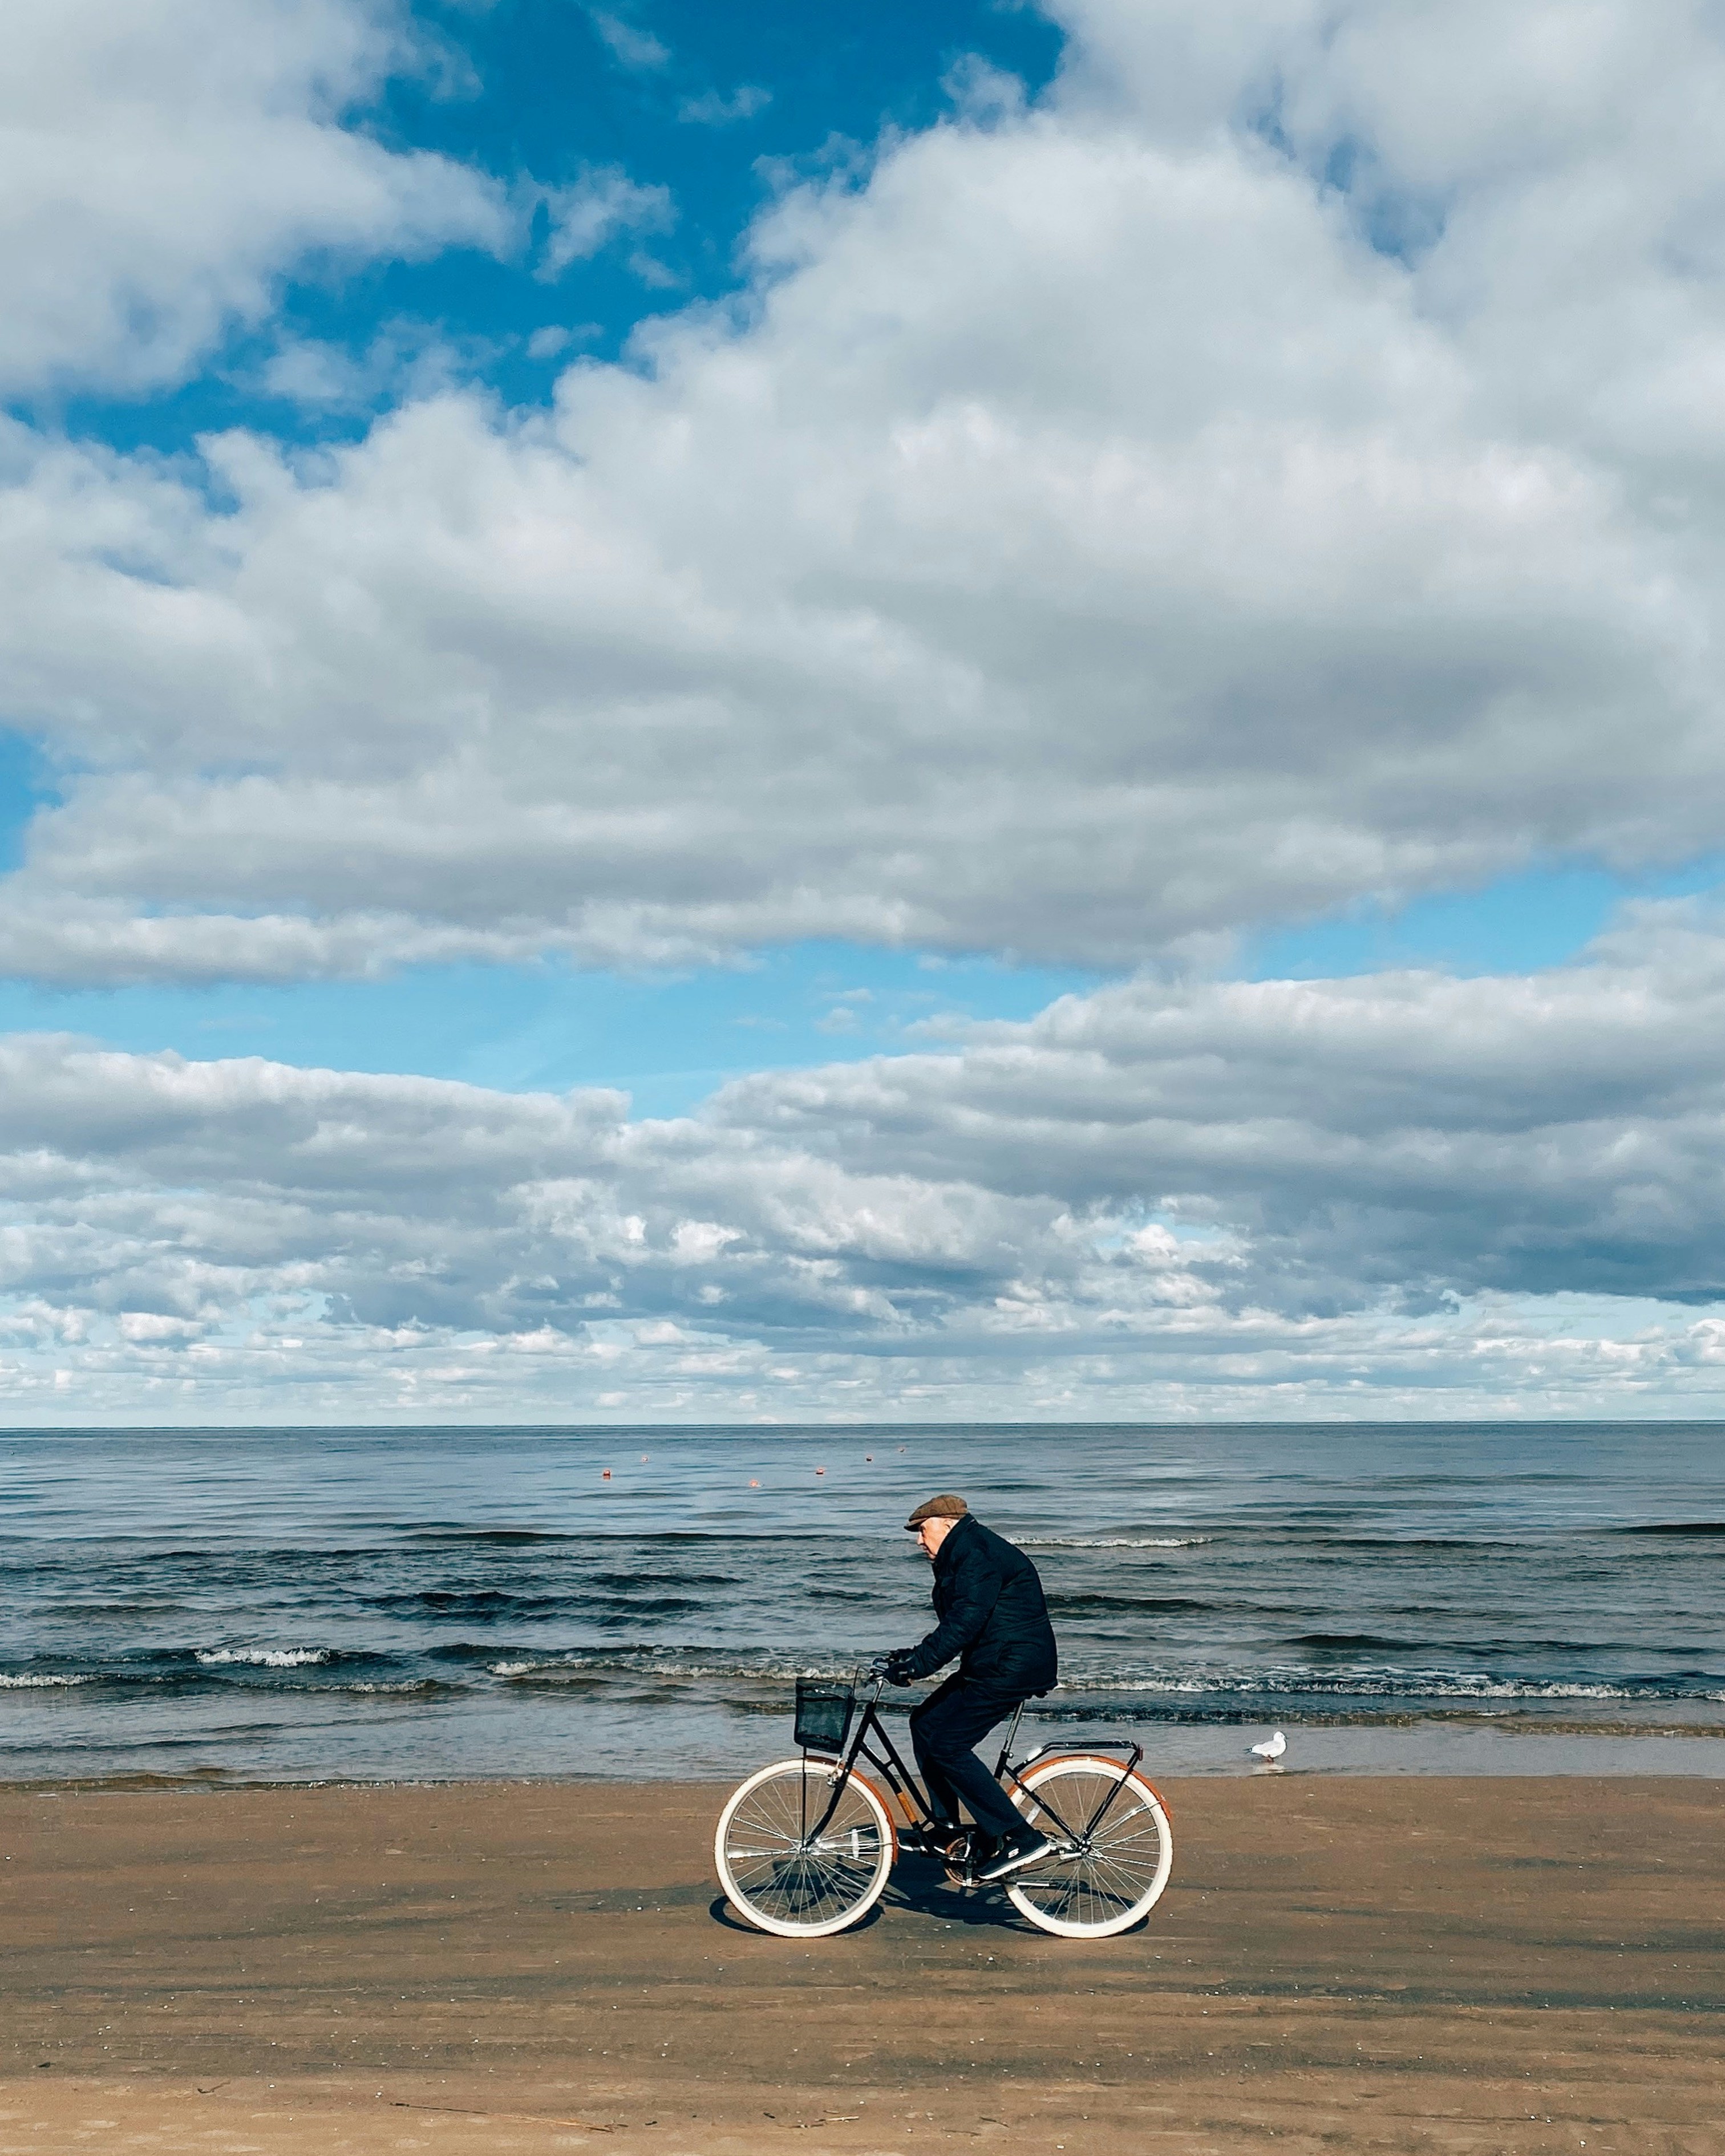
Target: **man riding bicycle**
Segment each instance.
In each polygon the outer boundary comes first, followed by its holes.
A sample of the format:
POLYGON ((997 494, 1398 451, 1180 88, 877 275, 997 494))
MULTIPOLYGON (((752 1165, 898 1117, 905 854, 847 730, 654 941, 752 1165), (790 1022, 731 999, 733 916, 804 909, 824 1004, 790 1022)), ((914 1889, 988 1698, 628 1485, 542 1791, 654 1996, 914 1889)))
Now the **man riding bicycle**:
POLYGON ((976 1520, 962 1497, 948 1494, 932 1497, 913 1511, 906 1524, 933 1566, 932 1600, 938 1623, 918 1645, 884 1657, 886 1674, 896 1685, 913 1682, 958 1656, 960 1666, 910 1717, 911 1734, 933 1818, 919 1839, 925 1851, 945 1856, 964 1832, 958 1816, 961 1797, 986 1843, 971 1852, 974 1876, 987 1881, 1004 1878, 1047 1856, 1055 1845, 1026 1823, 972 1748, 1028 1698, 1050 1690, 1057 1676, 1056 1647, 1039 1574, 1024 1553, 976 1520))

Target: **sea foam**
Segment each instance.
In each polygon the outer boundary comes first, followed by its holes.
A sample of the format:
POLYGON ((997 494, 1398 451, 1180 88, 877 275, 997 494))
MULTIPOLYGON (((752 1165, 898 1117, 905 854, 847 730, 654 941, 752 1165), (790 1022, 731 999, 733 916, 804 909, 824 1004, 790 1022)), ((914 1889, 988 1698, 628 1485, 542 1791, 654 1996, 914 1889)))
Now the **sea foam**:
POLYGON ((1019 1547, 1029 1548, 1107 1549, 1117 1548, 1176 1548, 1202 1546, 1209 1543, 1214 1537, 1201 1536, 1128 1537, 1018 1537, 1019 1547))
POLYGON ((234 1649, 199 1650, 195 1659, 204 1666, 244 1666, 284 1669, 324 1665, 331 1659, 331 1650, 305 1648, 266 1649, 260 1648, 234 1649))

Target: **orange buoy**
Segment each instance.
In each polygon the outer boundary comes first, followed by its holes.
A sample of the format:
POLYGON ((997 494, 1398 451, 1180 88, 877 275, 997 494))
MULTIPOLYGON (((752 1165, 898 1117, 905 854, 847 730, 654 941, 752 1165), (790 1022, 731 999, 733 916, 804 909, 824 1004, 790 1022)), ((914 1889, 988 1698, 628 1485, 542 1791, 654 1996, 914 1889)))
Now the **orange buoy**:
POLYGON ((612 1478, 612 1471, 608 1470, 602 1471, 602 1479, 608 1480, 612 1478))
POLYGON ((758 1488, 760 1485, 757 1479, 752 1478, 748 1486, 751 1488, 758 1488))
POLYGON ((874 1455, 865 1455, 865 1464, 872 1464, 874 1455))
POLYGON ((826 1471, 824 1466, 819 1466, 815 1471, 818 1476, 824 1476, 826 1471))

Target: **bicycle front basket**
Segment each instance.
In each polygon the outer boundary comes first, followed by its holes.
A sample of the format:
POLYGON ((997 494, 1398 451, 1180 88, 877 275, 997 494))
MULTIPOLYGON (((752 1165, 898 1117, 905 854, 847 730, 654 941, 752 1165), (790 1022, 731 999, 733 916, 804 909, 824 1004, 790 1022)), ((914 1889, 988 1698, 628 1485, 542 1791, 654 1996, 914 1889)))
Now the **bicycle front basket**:
POLYGON ((796 1686, 795 1741, 800 1748, 838 1753, 845 1745, 854 1708, 854 1691, 850 1685, 826 1680, 798 1678, 796 1686))

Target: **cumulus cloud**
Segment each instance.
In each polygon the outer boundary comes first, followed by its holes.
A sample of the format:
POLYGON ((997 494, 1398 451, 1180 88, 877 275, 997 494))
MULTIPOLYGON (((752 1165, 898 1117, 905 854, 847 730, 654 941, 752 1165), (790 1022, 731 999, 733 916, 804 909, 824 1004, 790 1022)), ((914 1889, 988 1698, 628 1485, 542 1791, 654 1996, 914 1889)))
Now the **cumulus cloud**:
MULTIPOLYGON (((655 961, 815 934, 1130 965, 1169 948, 1204 952, 1248 923, 1445 886, 1558 855, 1643 864, 1711 844, 1725 805, 1717 669, 1722 516, 1712 382, 1725 357, 1712 212, 1725 169, 1725 47, 1709 10, 1602 0, 1560 37, 1546 0, 1445 12, 1440 65, 1429 11, 1384 5, 1072 5, 1068 69, 1040 105, 967 101, 947 123, 883 145, 869 170, 791 187, 752 232, 743 298, 659 319, 623 365, 572 365, 550 417, 501 413, 480 395, 427 396, 339 452, 292 457, 244 435, 209 442, 198 475, 10 437, 0 557, 19 606, 0 641, 0 708, 62 760, 65 803, 37 819, 0 962, 44 978, 98 978, 112 919, 111 977, 252 974, 392 964, 428 947, 655 961)), ((552 244, 580 252, 618 207, 589 187, 552 244)))
POLYGON ((340 343, 307 338, 284 337, 244 383, 253 394, 294 404, 303 411, 326 414, 363 412, 403 398, 436 394, 479 373, 496 355, 496 347, 476 339, 454 341, 426 323, 403 320, 383 323, 362 352, 340 343))
POLYGON ((655 35, 615 12, 589 7, 586 11, 595 33, 619 64, 634 72, 655 72, 666 66, 671 58, 670 49, 655 35))
POLYGON ((263 320, 285 272, 315 256, 424 255, 454 243, 495 250, 510 243, 514 220, 503 190, 484 177, 438 155, 388 150, 347 122, 392 74, 419 63, 394 0, 13 0, 6 14, 7 64, 0 93, 0 390, 13 397, 69 386, 138 390, 178 380, 231 325, 263 320))
POLYGON ((1676 905, 1649 908, 1583 964, 1526 977, 1456 979, 1426 972, 1336 981, 1171 985, 1142 980, 1059 1001, 1031 1024, 970 1028, 962 1050, 736 1082, 713 1103, 716 1118, 811 1148, 853 1173, 877 1167, 975 1179, 1005 1194, 1055 1197, 1076 1216, 1142 1206, 1177 1224, 1224 1225, 1240 1252, 1219 1290, 1224 1300, 1302 1312, 1350 1307, 1386 1296, 1412 1309, 1485 1291, 1538 1295, 1563 1290, 1700 1303, 1725 1299, 1714 1224, 1725 1201, 1725 1091, 1717 1047, 1725 1026, 1725 952, 1716 925, 1676 905))
POLYGON ((727 95, 712 89, 684 100, 678 107, 678 117, 687 123, 721 128, 756 116, 772 102, 772 92, 761 85, 743 84, 727 95))
POLYGON ((1062 1000, 1028 1025, 984 1025, 942 1050, 740 1081, 691 1119, 637 1122, 615 1094, 516 1096, 431 1081, 116 1055, 39 1037, 0 1045, 0 1394, 18 1413, 57 1381, 91 1414, 141 1386, 172 1413, 383 1411, 733 1415, 1301 1413, 1703 1409, 1725 1384, 1725 1286, 1717 1267, 1725 1088, 1712 1045, 1725 1026, 1725 935, 1680 909, 1656 912, 1584 964, 1522 979, 1125 985, 1062 1000))
POLYGON ((572 263, 589 258, 621 234, 664 231, 674 220, 674 206, 667 188, 634 182, 619 167, 588 169, 567 185, 542 191, 550 231, 535 274, 542 281, 554 282, 572 263))

